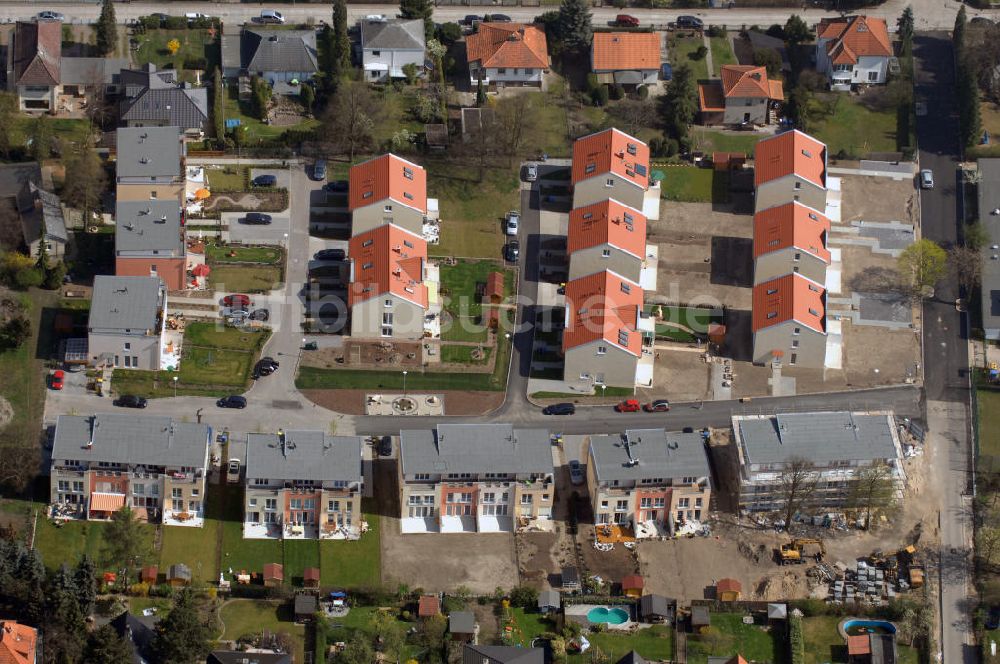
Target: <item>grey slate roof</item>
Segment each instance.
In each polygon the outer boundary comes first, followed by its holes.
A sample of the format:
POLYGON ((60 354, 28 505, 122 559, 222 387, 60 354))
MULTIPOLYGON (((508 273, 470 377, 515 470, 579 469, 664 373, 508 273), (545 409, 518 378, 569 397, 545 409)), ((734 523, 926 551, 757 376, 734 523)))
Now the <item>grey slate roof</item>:
POLYGON ((691 623, 695 626, 701 626, 710 625, 711 621, 709 607, 702 605, 691 606, 691 623))
POLYGON ((733 416, 733 427, 738 429, 745 459, 748 464, 780 464, 792 457, 801 457, 812 461, 816 466, 823 467, 835 461, 857 460, 896 459, 901 453, 895 433, 895 423, 891 415, 869 415, 844 411, 783 414, 771 416, 733 416))
POLYGON ((164 257, 184 255, 184 245, 181 230, 179 201, 174 200, 125 201, 119 200, 116 205, 116 231, 115 246, 116 252, 157 252, 164 257))
POLYGON ((130 88, 133 92, 122 99, 120 117, 123 122, 155 122, 167 124, 185 129, 203 129, 208 117, 208 89, 190 87, 186 84, 180 87, 164 83, 163 79, 153 73, 149 78, 155 87, 141 88, 130 88))
POLYGON ((1000 215, 991 215, 992 211, 1000 207, 1000 158, 984 158, 977 161, 981 180, 978 187, 978 201, 979 219, 989 237, 982 250, 981 273, 981 300, 983 327, 988 338, 1000 338, 1000 259, 993 259, 993 255, 1000 255, 1000 251, 992 250, 991 246, 1000 244, 1000 215))
POLYGON ((561 604, 561 596, 557 591, 551 590, 543 590, 538 593, 538 597, 537 604, 538 608, 546 608, 550 607, 555 608, 559 608, 561 604))
POLYGON ((545 664, 544 649, 540 648, 527 648, 507 646, 477 645, 466 644, 463 650, 462 664, 545 664))
POLYGON ((702 437, 697 433, 667 432, 662 429, 627 430, 624 435, 591 435, 590 449, 598 482, 621 481, 637 481, 654 478, 673 479, 688 477, 702 478, 711 475, 702 437), (632 459, 638 459, 639 464, 629 465, 629 449, 632 459), (625 440, 630 444, 626 449, 625 440))
POLYGON ((318 608, 318 604, 317 597, 314 595, 301 593, 295 596, 294 605, 294 615, 312 614, 317 612, 318 608))
POLYGON ((449 614, 448 618, 449 626, 449 632, 456 634, 472 634, 475 629, 475 617, 473 613, 469 611, 456 611, 449 614))
POLYGON ((392 19, 383 21, 361 20, 361 44, 363 49, 400 50, 410 50, 423 51, 425 47, 425 33, 423 20, 419 19, 408 20, 404 19, 392 19))
POLYGON ((29 181, 19 197, 19 205, 25 241, 28 245, 40 237, 43 223, 44 225, 46 238, 64 243, 68 242, 69 238, 60 199, 57 195, 43 190, 34 183, 29 181))
POLYGON ((316 32, 312 30, 282 30, 244 27, 238 37, 224 35, 222 49, 224 66, 228 68, 238 67, 251 73, 273 72, 316 72, 317 68, 316 32))
POLYGON ((279 434, 250 433, 247 437, 246 476, 248 481, 255 479, 359 482, 362 477, 362 439, 356 436, 331 436, 319 430, 291 430, 283 433, 284 445, 279 434))
POLYGON ((176 87, 176 70, 170 69, 159 70, 154 63, 147 63, 136 69, 123 69, 120 74, 120 82, 123 87, 125 96, 134 97, 145 88, 158 89, 176 87))
POLYGON ((787 604, 783 603, 769 603, 767 606, 767 615, 768 619, 787 619, 787 604))
POLYGON ((67 57, 63 57, 61 61, 60 74, 60 84, 65 85, 71 85, 92 86, 98 83, 105 85, 112 85, 120 82, 120 72, 129 66, 128 58, 67 57))
POLYGON ((170 417, 109 413, 104 413, 91 416, 60 415, 57 420, 51 458, 58 460, 84 460, 92 464, 100 462, 132 464, 136 465, 204 468, 211 429, 207 425, 172 421, 170 417), (92 448, 86 448, 89 441, 93 442, 92 448))
POLYGON ((632 650, 621 658, 614 664, 647 664, 646 660, 639 655, 636 651, 632 650))
POLYGON ((660 595, 650 594, 641 596, 639 606, 639 612, 642 617, 650 616, 673 617, 676 600, 660 595))
POLYGON ((293 660, 291 654, 257 653, 250 653, 243 651, 223 651, 214 651, 208 655, 207 664, 292 664, 293 660))
POLYGON ((179 177, 181 173, 181 160, 182 154, 181 131, 179 127, 129 127, 117 129, 116 145, 117 155, 117 177, 140 177, 159 178, 179 177))
POLYGON ((40 166, 37 162, 26 162, 22 163, 0 164, 0 197, 14 197, 19 195, 29 181, 40 185, 42 181, 40 166))
POLYGON ((159 277, 97 275, 94 279, 93 291, 88 324, 88 329, 95 333, 120 333, 127 329, 136 332, 145 330, 156 331, 158 327, 158 315, 162 299, 162 285, 159 277))
POLYGON ((133 653, 132 660, 134 664, 143 664, 147 662, 151 662, 156 654, 152 647, 155 636, 155 627, 159 618, 155 616, 138 616, 126 611, 111 621, 111 625, 119 636, 127 641, 133 653))
POLYGON ((404 475, 419 473, 442 474, 461 473, 552 474, 553 468, 549 431, 540 429, 514 429, 511 424, 439 424, 436 430, 404 430, 400 432, 400 461, 404 475))
POLYGON ((185 564, 181 563, 177 563, 169 566, 166 576, 167 580, 179 579, 186 581, 190 581, 192 577, 191 569, 185 564))

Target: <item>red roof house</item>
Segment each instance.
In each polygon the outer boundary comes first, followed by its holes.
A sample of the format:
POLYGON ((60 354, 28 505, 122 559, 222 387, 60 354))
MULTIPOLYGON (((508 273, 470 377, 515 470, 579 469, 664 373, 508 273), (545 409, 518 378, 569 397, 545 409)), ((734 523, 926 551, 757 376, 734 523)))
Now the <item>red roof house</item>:
POLYGON ((29 626, 20 624, 12 620, 0 621, 0 664, 36 664, 36 651, 38 636, 37 630, 29 626))
POLYGON ((856 84, 879 84, 885 82, 888 68, 888 61, 893 55, 892 43, 885 19, 856 15, 821 20, 817 27, 816 57, 818 70, 826 74, 834 84, 848 86, 856 84))

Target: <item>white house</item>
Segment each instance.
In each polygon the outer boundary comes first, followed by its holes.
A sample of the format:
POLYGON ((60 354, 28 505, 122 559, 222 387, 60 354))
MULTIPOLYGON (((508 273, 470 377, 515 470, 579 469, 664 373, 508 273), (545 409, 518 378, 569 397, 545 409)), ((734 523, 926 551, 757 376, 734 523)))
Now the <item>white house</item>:
POLYGON ((360 24, 361 46, 363 66, 366 81, 381 82, 391 79, 405 78, 404 66, 411 64, 422 69, 424 64, 425 40, 424 22, 419 19, 410 20, 398 19, 363 19, 360 24))
POLYGON ((545 34, 537 25, 512 23, 480 23, 476 33, 466 38, 467 58, 472 86, 476 86, 480 79, 486 85, 492 84, 498 87, 507 85, 543 87, 544 75, 550 65, 545 34))
POLYGON ((818 71, 826 74, 833 90, 850 90, 852 86, 863 84, 885 84, 890 60, 893 56, 892 45, 885 19, 862 16, 850 16, 831 19, 823 19, 817 26, 816 62, 818 71))

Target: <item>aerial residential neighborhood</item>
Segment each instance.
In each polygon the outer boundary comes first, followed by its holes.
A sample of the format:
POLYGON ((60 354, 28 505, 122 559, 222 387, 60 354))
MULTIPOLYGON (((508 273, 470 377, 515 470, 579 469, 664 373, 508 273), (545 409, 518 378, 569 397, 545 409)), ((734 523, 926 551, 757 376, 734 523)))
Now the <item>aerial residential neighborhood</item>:
POLYGON ((1000 193, 1000 14, 985 0, 740 1, 439 3, 409 0, 397 4, 62 1, 0 4, 0 52, 6 63, 0 94, 0 663, 25 664, 859 664, 1000 663, 1000 193))

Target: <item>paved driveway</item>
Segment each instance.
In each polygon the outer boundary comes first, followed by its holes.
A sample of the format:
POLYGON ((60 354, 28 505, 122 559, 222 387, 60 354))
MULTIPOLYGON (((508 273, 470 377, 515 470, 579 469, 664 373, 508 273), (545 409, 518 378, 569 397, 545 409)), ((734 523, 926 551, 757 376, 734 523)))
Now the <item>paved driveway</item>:
POLYGON ((290 226, 290 217, 286 214, 267 213, 272 215, 272 223, 267 225, 255 225, 240 223, 247 213, 244 212, 227 212, 221 214, 222 223, 229 226, 229 237, 231 242, 246 243, 256 243, 278 245, 287 245, 290 226))
POLYGON ((277 187, 286 189, 290 188, 290 184, 292 179, 291 169, 287 168, 251 168, 251 183, 258 177, 264 175, 274 175, 277 179, 277 187))

